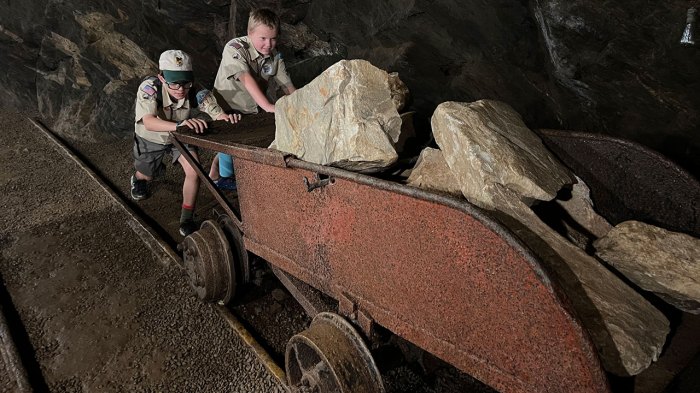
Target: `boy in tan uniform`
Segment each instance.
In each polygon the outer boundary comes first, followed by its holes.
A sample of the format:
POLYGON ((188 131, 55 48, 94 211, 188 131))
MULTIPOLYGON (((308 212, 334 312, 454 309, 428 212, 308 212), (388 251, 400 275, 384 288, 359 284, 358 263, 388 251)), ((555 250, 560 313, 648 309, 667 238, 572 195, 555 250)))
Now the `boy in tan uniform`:
MULTIPOLYGON (((294 92, 295 88, 287 72, 286 67, 281 55, 275 48, 277 43, 280 23, 279 17, 271 10, 265 8, 251 11, 248 23, 247 36, 232 39, 225 45, 214 85, 214 93, 218 101, 227 113, 236 113, 251 114, 258 113, 260 107, 264 112, 275 112, 274 104, 269 101, 265 93, 269 79, 274 79, 287 95, 294 92)), ((225 181, 233 175, 232 161, 229 155, 219 154, 212 165, 210 176, 213 180, 219 176, 216 163, 217 159, 221 160, 220 169, 221 180, 216 181, 221 188, 229 188, 230 184, 225 181)))
MULTIPOLYGON (((139 87, 136 98, 135 109, 135 129, 133 155, 136 172, 131 178, 131 195, 134 200, 141 200, 149 197, 148 182, 163 172, 164 168, 162 160, 166 153, 172 154, 173 163, 178 162, 186 173, 183 188, 183 200, 179 232, 185 237, 197 229, 192 218, 199 186, 199 180, 194 170, 175 147, 168 142, 169 133, 181 125, 186 126, 196 133, 202 133, 207 127, 206 121, 195 117, 198 110, 207 113, 212 119, 228 121, 234 123, 240 119, 240 115, 225 114, 211 93, 207 90, 196 91, 193 87, 194 76, 191 59, 186 53, 179 50, 167 50, 161 54, 159 61, 160 72, 157 76, 146 78, 139 87)), ((187 149, 198 159, 196 146, 187 149)))

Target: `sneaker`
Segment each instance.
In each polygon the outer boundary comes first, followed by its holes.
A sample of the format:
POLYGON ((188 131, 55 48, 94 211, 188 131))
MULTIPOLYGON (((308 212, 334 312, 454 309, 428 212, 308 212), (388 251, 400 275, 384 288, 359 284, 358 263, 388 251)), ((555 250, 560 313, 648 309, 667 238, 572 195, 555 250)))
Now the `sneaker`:
POLYGON ((218 180, 214 181, 214 182, 218 189, 229 191, 235 191, 237 190, 237 186, 236 182, 233 178, 229 177, 220 177, 218 180))
POLYGON ((130 183, 131 183, 131 195, 132 199, 137 200, 141 200, 146 199, 149 195, 149 186, 147 181, 143 180, 137 179, 135 175, 132 175, 130 183))
POLYGON ((187 220, 181 223, 180 222, 179 233, 184 237, 185 237, 193 233, 194 232, 199 229, 193 220, 187 220))

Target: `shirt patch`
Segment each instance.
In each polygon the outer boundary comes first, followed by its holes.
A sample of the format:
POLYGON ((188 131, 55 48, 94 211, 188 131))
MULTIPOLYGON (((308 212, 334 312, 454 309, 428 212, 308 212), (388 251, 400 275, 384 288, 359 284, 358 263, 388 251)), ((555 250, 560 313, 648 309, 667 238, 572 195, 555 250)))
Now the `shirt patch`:
POLYGON ((271 64, 266 62, 262 67, 262 74, 266 75, 270 75, 272 72, 272 66, 271 64))
POLYGON ((233 42, 229 45, 235 48, 236 49, 240 49, 244 47, 239 43, 235 41, 233 42))
POLYGON ((147 96, 152 96, 156 94, 156 90, 151 86, 149 85, 145 85, 142 89, 146 94, 145 93, 144 98, 147 98, 147 96))

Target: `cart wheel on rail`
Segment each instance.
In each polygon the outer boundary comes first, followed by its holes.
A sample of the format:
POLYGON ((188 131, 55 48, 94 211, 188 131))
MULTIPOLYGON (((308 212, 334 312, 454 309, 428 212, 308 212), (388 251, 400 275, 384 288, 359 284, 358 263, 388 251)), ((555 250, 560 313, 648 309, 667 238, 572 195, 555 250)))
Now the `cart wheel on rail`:
POLYGON ((251 262, 251 257, 245 248, 243 239, 243 235, 233 222, 229 216, 219 211, 215 207, 213 214, 215 220, 222 228, 231 248, 232 253, 234 260, 235 274, 238 284, 245 284, 250 282, 251 271, 250 260, 251 262))
POLYGON ((308 328, 290 339, 286 347, 285 362, 288 383, 292 392, 307 393, 385 393, 380 374, 368 349, 359 335, 352 325, 339 315, 327 312, 323 312, 316 315, 308 328))
POLYGON ((229 243, 221 227, 215 221, 207 220, 201 224, 200 229, 186 237, 181 246, 183 253, 184 264, 189 278, 189 283, 199 298, 203 301, 228 303, 234 296, 236 289, 236 270, 235 266, 237 262, 233 256, 229 243))

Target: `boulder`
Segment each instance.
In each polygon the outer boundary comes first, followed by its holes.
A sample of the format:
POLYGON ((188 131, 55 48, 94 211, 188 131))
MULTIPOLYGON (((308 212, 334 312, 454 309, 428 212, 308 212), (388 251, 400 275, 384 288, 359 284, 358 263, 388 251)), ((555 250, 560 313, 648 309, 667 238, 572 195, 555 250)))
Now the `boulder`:
POLYGON ((556 201, 575 221, 596 238, 604 237, 609 232, 612 227, 609 222, 595 211, 590 195, 590 188, 583 180, 576 176, 576 183, 572 186, 571 197, 565 200, 557 198, 556 201))
POLYGON ((371 172, 390 166, 398 159, 394 146, 398 140, 401 128, 401 121, 395 100, 400 93, 393 91, 391 86, 400 86, 384 71, 363 60, 343 60, 330 67, 307 85, 288 96, 283 97, 276 103, 275 116, 276 128, 274 146, 278 149, 295 155, 301 159, 323 165, 331 165, 354 171, 371 172))
POLYGON ((636 221, 627 221, 617 225, 604 237, 594 242, 596 255, 610 264, 641 288, 653 292, 670 304, 684 311, 700 315, 700 239, 681 233, 673 232, 651 225, 636 221))
POLYGON ((537 136, 525 126, 519 114, 505 103, 489 100, 482 100, 471 103, 446 102, 439 105, 432 116, 431 123, 435 138, 464 195, 472 203, 491 210, 496 208, 493 199, 495 185, 501 185, 511 190, 526 201, 554 199, 558 191, 565 185, 574 183, 574 178, 566 168, 554 157, 548 151, 537 136))
POLYGON ((391 97, 397 111, 400 112, 403 110, 406 105, 409 98, 409 92, 408 88, 403 81, 399 77, 397 72, 393 72, 388 75, 389 77, 389 87, 391 91, 391 97))
MULTIPOLYGON (((570 173, 544 147, 538 137, 525 126, 517 113, 505 104, 493 101, 479 101, 471 104, 453 102, 441 104, 433 115, 432 124, 436 140, 463 195, 473 203, 492 210, 539 258, 542 264, 566 294, 582 324, 589 333, 606 370, 621 376, 635 375, 647 368, 660 354, 670 329, 669 322, 664 315, 596 259, 564 238, 540 219, 527 204, 534 199, 553 200, 561 188, 575 181, 570 173)), ((572 214, 597 233, 605 232, 605 228, 586 200, 587 189, 581 181, 572 192, 572 199, 564 203, 572 214)), ((435 185, 437 174, 427 172, 425 163, 416 177, 420 175, 420 180, 413 183, 435 189, 448 190, 449 184, 435 185)), ((449 182, 449 178, 442 174, 442 181, 449 182)))
POLYGON ((461 197, 462 195, 461 191, 457 185, 457 182, 446 162, 442 153, 439 149, 425 148, 421 153, 416 164, 407 180, 407 185, 428 190, 442 192, 461 197))

